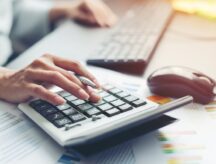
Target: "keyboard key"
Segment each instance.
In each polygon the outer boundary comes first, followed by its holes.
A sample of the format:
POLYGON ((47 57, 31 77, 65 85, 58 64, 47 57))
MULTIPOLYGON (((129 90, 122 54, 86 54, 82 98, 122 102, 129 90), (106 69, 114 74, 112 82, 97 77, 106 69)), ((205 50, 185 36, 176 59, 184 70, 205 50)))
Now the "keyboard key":
POLYGON ((75 122, 82 121, 80 120, 84 120, 87 118, 85 116, 79 113, 76 114, 68 116, 75 122))
POLYGON ((69 92, 65 91, 62 91, 58 92, 59 95, 63 97, 67 97, 71 95, 69 92))
POLYGON ((75 109, 71 107, 72 108, 70 108, 66 110, 61 111, 66 115, 70 115, 73 114, 78 113, 75 109))
POLYGON ((57 113, 52 114, 47 117, 50 121, 53 121, 54 120, 63 118, 64 116, 61 112, 57 112, 57 113))
POLYGON ((129 102, 132 102, 138 99, 137 97, 131 95, 123 98, 125 99, 125 100, 129 102))
POLYGON ((52 107, 52 108, 41 110, 40 113, 44 116, 48 116, 46 115, 52 114, 58 112, 58 110, 56 108, 52 107))
POLYGON ((53 121, 54 125, 58 127, 58 128, 62 127, 67 124, 71 124, 72 122, 70 119, 65 117, 65 118, 60 119, 56 120, 53 121))
POLYGON ((103 111, 109 110, 109 109, 113 108, 113 106, 107 103, 99 106, 97 107, 103 111))
POLYGON ((85 103, 85 101, 80 99, 76 99, 78 100, 71 101, 72 104, 76 106, 80 105, 85 103))
POLYGON ((122 92, 122 90, 118 88, 113 88, 108 91, 114 94, 118 94, 116 93, 122 92))
POLYGON ((123 111, 127 111, 133 109, 133 107, 132 106, 128 104, 125 104, 118 107, 121 111, 125 112, 123 111))
POLYGON ((143 100, 139 99, 140 100, 133 101, 132 104, 133 106, 138 107, 146 104, 147 102, 143 100))
POLYGON ((116 108, 115 108, 105 111, 105 114, 109 116, 109 117, 112 116, 113 116, 120 113, 120 110, 116 108))
POLYGON ((67 97, 64 98, 68 101, 73 101, 79 99, 75 96, 71 95, 67 97))
POLYGON ((115 106, 119 106, 125 104, 125 102, 121 100, 117 99, 119 100, 116 100, 112 102, 110 103, 115 106))
POLYGON ((86 114, 88 114, 90 116, 94 115, 99 114, 102 112, 96 108, 92 108, 88 110, 87 109, 86 114))
POLYGON ((88 103, 84 103, 86 104, 82 104, 78 106, 79 109, 84 112, 89 109, 94 107, 88 103))
POLYGON ((117 98, 111 95, 103 98, 106 102, 111 102, 115 100, 117 100, 117 98))
POLYGON ((122 92, 116 94, 116 95, 122 98, 129 96, 130 94, 124 91, 122 92))
POLYGON ((60 110, 65 110, 71 107, 70 106, 70 105, 66 103, 65 104, 59 105, 56 107, 60 110))

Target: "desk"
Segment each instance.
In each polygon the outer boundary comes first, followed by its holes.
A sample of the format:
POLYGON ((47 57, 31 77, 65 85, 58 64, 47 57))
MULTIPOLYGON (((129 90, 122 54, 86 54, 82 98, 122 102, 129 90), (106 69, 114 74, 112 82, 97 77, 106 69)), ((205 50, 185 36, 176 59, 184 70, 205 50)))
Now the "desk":
MULTIPOLYGON (((215 70, 216 52, 216 33, 216 23, 205 20, 201 18, 179 14, 176 14, 172 22, 157 49, 156 53, 153 58, 150 64, 145 73, 144 77, 147 77, 151 72, 157 68, 164 66, 171 65, 179 65, 191 67, 195 69, 199 70, 215 78, 216 78, 215 70), (203 39, 197 39, 199 38, 204 38, 203 39)), ((64 57, 71 58, 79 60, 83 60, 86 58, 78 55, 71 55, 79 52, 75 52, 73 47, 77 46, 81 43, 71 43, 69 38, 73 37, 73 28, 80 28, 71 22, 67 22, 62 26, 43 39, 27 51, 16 60, 7 67, 15 69, 23 67, 42 54, 46 52, 60 55, 64 57), (60 39, 63 38, 64 42, 60 39)), ((88 36, 83 44, 84 45, 91 46, 91 40, 88 36)), ((92 34, 88 34, 89 37, 92 34)))

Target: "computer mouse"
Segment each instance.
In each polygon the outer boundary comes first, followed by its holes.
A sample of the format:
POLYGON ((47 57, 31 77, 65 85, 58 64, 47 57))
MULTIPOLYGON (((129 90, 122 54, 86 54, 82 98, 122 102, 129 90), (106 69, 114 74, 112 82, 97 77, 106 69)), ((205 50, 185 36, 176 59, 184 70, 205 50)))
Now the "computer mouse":
POLYGON ((216 84, 215 80, 200 72, 186 67, 178 66, 167 66, 169 67, 165 67, 158 69, 151 74, 150 75, 147 80, 147 83, 152 93, 162 96, 177 98, 184 96, 189 95, 193 96, 195 102, 197 102, 203 104, 207 104, 213 100, 216 94, 215 95, 216 90, 215 88, 216 84))

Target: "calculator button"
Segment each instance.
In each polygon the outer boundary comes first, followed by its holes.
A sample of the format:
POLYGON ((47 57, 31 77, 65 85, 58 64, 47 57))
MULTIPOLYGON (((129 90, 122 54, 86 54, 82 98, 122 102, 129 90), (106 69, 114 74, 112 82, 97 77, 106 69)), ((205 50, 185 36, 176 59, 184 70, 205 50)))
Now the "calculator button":
POLYGON ((53 108, 53 106, 47 103, 45 103, 35 106, 32 107, 39 112, 40 111, 42 111, 49 108, 53 108))
POLYGON ((111 95, 109 93, 105 91, 102 91, 98 93, 101 97, 105 97, 111 95))
POLYGON ((103 111, 109 110, 109 109, 113 108, 113 106, 107 103, 99 106, 97 107, 103 111))
POLYGON ((102 112, 96 108, 92 108, 88 110, 87 109, 86 114, 88 114, 90 116, 100 114, 102 112))
POLYGON ((115 106, 119 106, 125 104, 125 102, 121 100, 117 99, 119 100, 116 100, 112 102, 110 103, 115 106))
POLYGON ((63 97, 67 97, 71 95, 69 92, 65 91, 62 91, 58 92, 59 95, 63 97))
POLYGON ((30 106, 33 107, 40 106, 44 104, 48 104, 43 100, 38 99, 40 100, 35 100, 31 102, 30 101, 30 106))
POLYGON ((105 90, 109 90, 115 87, 109 84, 105 84, 103 87, 105 90))
POLYGON ((111 95, 102 99, 104 99, 104 100, 108 102, 113 102, 111 101, 117 100, 117 98, 111 95))
POLYGON ((77 107, 83 112, 91 108, 93 108, 93 106, 87 103, 83 104, 82 104, 77 107))
POLYGON ((123 98, 125 99, 125 100, 129 102, 132 102, 138 99, 137 97, 131 95, 123 98))
POLYGON ((133 101, 132 104, 133 106, 138 107, 146 104, 147 102, 143 100, 139 99, 140 100, 133 101))
POLYGON ((58 127, 62 127, 67 124, 71 124, 73 122, 71 120, 65 117, 65 118, 60 119, 56 120, 53 121, 54 124, 58 127))
POLYGON ((71 107, 70 106, 70 105, 66 103, 65 104, 59 105, 56 107, 60 110, 65 110, 71 107))
POLYGON ((61 111, 66 115, 70 115, 73 114, 78 113, 75 109, 71 107, 72 108, 70 108, 66 110, 61 111))
POLYGON ((73 128, 81 126, 81 124, 67 124, 63 127, 65 127, 65 131, 67 131, 73 128))
POLYGON ((116 108, 115 108, 105 111, 105 115, 106 114, 109 116, 113 116, 120 113, 120 110, 116 108))
POLYGON ((122 90, 118 88, 113 88, 108 91, 114 94, 116 94, 122 92, 122 90))
POLYGON ((58 112, 58 110, 56 108, 52 107, 52 108, 41 110, 40 113, 44 116, 58 112))
POLYGON ((58 112, 53 114, 52 114, 46 117, 51 121, 53 121, 54 120, 63 118, 64 116, 62 113, 58 112))
POLYGON ((119 92, 121 93, 117 93, 116 95, 122 98, 129 96, 130 94, 126 92, 119 92))
POLYGON ((68 116, 75 122, 82 121, 80 120, 84 120, 87 118, 85 116, 79 113, 76 114, 68 116))
POLYGON ((72 95, 69 96, 64 98, 68 101, 73 101, 78 99, 78 98, 72 95))
POLYGON ((100 101, 96 103, 91 103, 95 106, 98 106, 103 104, 106 103, 104 100, 100 100, 100 101))
POLYGON ((76 99, 78 100, 71 101, 72 104, 76 106, 80 105, 85 103, 85 101, 80 99, 76 99))
POLYGON ((130 110, 133 108, 132 106, 128 104, 125 104, 118 107, 121 111, 124 111, 122 112, 130 110))
POLYGON ((101 119, 101 117, 97 115, 92 115, 92 121, 96 121, 100 119, 101 119))

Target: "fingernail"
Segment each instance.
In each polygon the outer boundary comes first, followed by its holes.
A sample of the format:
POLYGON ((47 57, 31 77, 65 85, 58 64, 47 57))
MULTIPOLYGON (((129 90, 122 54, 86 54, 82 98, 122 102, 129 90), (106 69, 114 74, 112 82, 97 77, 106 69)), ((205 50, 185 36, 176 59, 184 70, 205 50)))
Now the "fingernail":
POLYGON ((80 90, 78 92, 82 99, 88 100, 89 99, 89 95, 82 89, 78 89, 80 90))
POLYGON ((91 96, 97 98, 98 102, 99 101, 101 100, 101 96, 95 92, 93 92, 92 91, 91 96))
POLYGON ((98 102, 101 98, 101 96, 97 93, 96 93, 94 89, 88 86, 87 88, 90 93, 91 97, 94 97, 98 99, 98 102))
POLYGON ((101 86, 99 82, 95 79, 92 81, 98 86, 96 87, 101 88, 101 86))
POLYGON ((67 103, 66 102, 66 100, 61 97, 57 96, 54 98, 56 105, 67 103))

